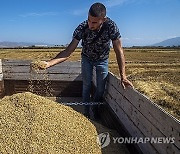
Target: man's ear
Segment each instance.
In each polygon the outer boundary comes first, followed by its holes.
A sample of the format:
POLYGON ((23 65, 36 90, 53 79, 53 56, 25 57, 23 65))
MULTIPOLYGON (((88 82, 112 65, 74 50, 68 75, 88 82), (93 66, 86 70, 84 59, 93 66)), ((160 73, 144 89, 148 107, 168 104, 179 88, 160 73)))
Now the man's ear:
POLYGON ((104 23, 107 19, 106 15, 103 19, 103 21, 104 23))
POLYGON ((102 22, 104 23, 107 19, 106 15, 105 17, 101 17, 102 22))

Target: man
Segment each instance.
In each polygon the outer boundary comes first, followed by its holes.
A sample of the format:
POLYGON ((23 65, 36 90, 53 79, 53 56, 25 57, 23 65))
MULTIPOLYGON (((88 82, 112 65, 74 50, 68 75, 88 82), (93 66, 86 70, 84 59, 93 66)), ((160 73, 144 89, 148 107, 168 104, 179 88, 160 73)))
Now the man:
MULTIPOLYGON (((110 43, 112 39, 113 48, 116 54, 117 61, 119 68, 120 75, 123 88, 128 86, 132 86, 132 84, 127 78, 125 72, 125 61, 122 47, 121 43, 119 30, 115 23, 111 19, 106 16, 106 9, 104 5, 100 3, 94 3, 89 10, 88 16, 88 20, 81 23, 74 31, 73 38, 71 42, 65 50, 61 52, 53 59, 46 63, 46 68, 62 62, 68 59, 71 54, 76 48, 80 40, 82 40, 82 52, 81 65, 82 69, 83 89, 82 95, 83 99, 83 102, 90 102, 90 93, 92 77, 93 67, 97 68, 96 69, 96 76, 97 84, 96 91, 94 96, 93 101, 101 101, 105 88, 106 81, 108 73, 108 62, 110 47, 110 43)), ((87 115, 89 113, 89 109, 87 106, 86 111, 87 115)))

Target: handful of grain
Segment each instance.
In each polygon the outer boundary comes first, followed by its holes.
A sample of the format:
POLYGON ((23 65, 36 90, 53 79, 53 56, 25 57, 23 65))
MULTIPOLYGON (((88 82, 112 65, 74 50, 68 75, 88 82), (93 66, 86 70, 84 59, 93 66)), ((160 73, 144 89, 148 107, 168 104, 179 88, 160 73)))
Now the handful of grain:
POLYGON ((47 63, 46 61, 42 61, 39 60, 35 61, 31 62, 30 66, 31 64, 31 69, 36 69, 34 70, 42 69, 46 69, 47 63))
POLYGON ((76 154, 89 154, 87 153, 96 154, 100 154, 101 152, 100 146, 96 143, 97 134, 96 129, 92 123, 82 115, 71 108, 34 94, 27 92, 4 97, 0 102, 0 153, 28 153, 26 154, 36 153, 43 154, 41 153, 76 154))

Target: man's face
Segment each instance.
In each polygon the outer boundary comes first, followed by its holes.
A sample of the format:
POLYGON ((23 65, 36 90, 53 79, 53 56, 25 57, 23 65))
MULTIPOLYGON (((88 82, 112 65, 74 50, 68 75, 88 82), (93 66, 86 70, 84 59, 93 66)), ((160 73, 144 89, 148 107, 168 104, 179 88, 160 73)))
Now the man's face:
POLYGON ((89 14, 88 17, 88 25, 90 30, 98 30, 105 20, 107 18, 103 17, 94 17, 89 14))

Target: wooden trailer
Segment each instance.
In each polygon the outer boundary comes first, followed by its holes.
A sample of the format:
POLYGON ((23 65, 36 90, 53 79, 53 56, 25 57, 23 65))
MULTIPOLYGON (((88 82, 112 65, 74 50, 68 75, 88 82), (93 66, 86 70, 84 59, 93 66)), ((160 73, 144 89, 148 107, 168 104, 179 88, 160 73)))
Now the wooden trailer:
MULTIPOLYGON (((159 154, 180 154, 180 121, 172 116, 145 96, 134 89, 130 88, 123 89, 119 80, 116 76, 109 72, 103 104, 100 105, 99 110, 101 117, 101 123, 112 129, 116 129, 123 138, 131 138, 137 141, 126 145, 129 149, 130 153, 159 154)), ((0 93, 1 97, 16 93, 28 91, 29 84, 38 85, 42 85, 39 87, 34 86, 33 92, 43 96, 47 96, 45 89, 48 87, 51 92, 49 96, 53 98, 57 101, 71 104, 81 105, 82 81, 80 63, 79 61, 75 62, 64 62, 40 72, 32 75, 30 67, 31 60, 4 60, 6 59, 0 61, 0 93)), ((94 72, 93 79, 94 87, 96 84, 94 72)), ((82 106, 76 109, 83 113, 82 106)))

